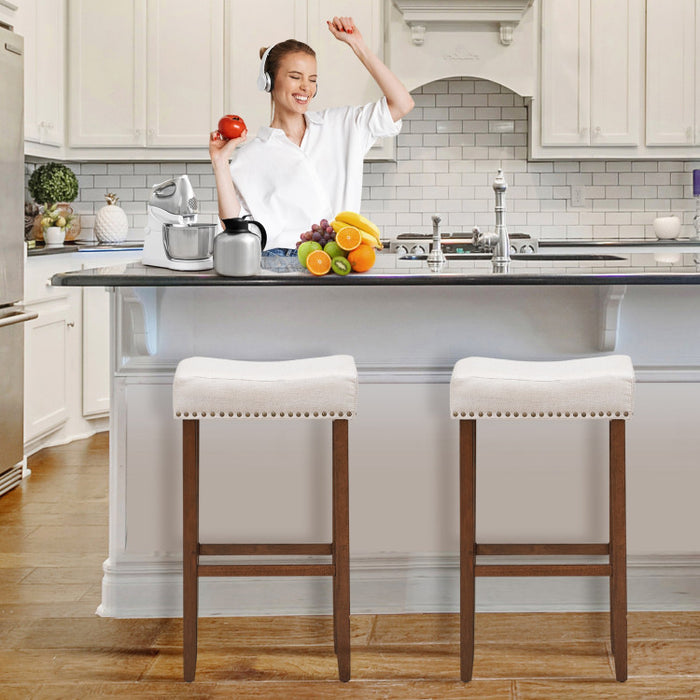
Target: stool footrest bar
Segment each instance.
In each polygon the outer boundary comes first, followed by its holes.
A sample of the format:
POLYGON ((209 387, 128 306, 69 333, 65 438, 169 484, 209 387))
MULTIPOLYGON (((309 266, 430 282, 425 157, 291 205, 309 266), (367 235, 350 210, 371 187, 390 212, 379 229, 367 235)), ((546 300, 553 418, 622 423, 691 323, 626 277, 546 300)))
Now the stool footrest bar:
POLYGON ((568 564, 554 565, 475 565, 475 575, 484 577, 551 576, 611 576, 611 565, 572 565, 568 564))
POLYGON ((263 576, 334 576, 334 568, 333 564, 303 564, 299 565, 293 564, 261 565, 254 564, 250 565, 231 565, 199 564, 197 568, 199 577, 213 577, 248 576, 252 577, 263 576))
POLYGON ((332 555, 333 551, 332 543, 319 543, 295 544, 291 543, 269 544, 229 544, 219 543, 208 544, 200 543, 198 550, 199 555, 332 555))
POLYGON ((476 555, 483 555, 597 555, 608 555, 610 550, 608 543, 601 543, 541 544, 494 544, 476 544, 476 555))

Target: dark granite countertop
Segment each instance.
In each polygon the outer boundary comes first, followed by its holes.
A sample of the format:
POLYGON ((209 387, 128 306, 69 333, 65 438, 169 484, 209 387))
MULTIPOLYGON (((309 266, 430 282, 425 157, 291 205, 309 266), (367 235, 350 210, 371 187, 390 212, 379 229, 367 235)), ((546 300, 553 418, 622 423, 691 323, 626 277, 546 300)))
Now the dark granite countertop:
POLYGON ((379 255, 371 272, 341 276, 330 274, 317 278, 306 271, 276 272, 269 268, 286 260, 287 266, 297 259, 263 258, 265 268, 257 276, 236 278, 219 276, 214 270, 198 272, 178 272, 134 263, 96 269, 67 272, 54 275, 51 283, 57 286, 125 286, 129 287, 182 286, 318 286, 445 285, 656 285, 700 284, 700 265, 695 263, 695 253, 638 253, 587 257, 583 261, 572 255, 556 258, 548 253, 543 260, 530 255, 512 261, 509 274, 493 274, 490 259, 468 259, 450 260, 442 273, 430 274, 424 261, 398 259, 394 254, 379 255))

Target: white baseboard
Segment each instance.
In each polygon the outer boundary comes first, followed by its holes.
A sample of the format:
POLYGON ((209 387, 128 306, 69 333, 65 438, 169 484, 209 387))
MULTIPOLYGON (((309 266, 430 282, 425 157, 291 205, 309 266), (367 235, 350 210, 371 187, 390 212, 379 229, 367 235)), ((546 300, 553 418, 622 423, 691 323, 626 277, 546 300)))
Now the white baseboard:
MULTIPOLYGON (((459 599, 458 582, 459 572, 458 557, 454 555, 388 554, 353 557, 351 563, 351 609, 354 614, 384 613, 457 612, 459 599)), ((200 579, 200 616, 302 615, 331 614, 331 587, 328 578, 293 577, 243 578, 207 578, 200 579)), ((177 617, 182 614, 181 561, 173 560, 150 560, 105 561, 101 604, 96 612, 101 616, 122 618, 177 617)), ((477 612, 513 612, 602 611, 608 609, 608 581, 604 578, 559 577, 503 578, 494 577, 477 579, 477 612)), ((649 555, 628 557, 628 597, 630 610, 700 610, 700 554, 685 555, 649 555)))

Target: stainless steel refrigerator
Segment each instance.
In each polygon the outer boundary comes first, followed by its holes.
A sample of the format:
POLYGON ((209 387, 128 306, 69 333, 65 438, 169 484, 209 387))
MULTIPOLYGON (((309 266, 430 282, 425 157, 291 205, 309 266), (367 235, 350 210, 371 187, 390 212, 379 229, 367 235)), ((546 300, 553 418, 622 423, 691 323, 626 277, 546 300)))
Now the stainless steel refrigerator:
POLYGON ((37 315, 25 312, 22 306, 24 271, 24 239, 23 202, 24 198, 23 133, 23 38, 0 26, 0 496, 21 481, 21 464, 23 460, 23 384, 24 323, 37 315))

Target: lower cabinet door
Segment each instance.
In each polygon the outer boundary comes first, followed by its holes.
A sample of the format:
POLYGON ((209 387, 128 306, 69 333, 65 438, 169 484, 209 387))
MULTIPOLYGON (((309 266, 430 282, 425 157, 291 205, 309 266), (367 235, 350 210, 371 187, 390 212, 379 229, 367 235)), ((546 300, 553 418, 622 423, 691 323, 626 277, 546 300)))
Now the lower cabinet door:
POLYGON ((61 427, 68 420, 68 395, 67 384, 68 340, 70 308, 68 304, 59 304, 48 310, 42 307, 39 311, 39 317, 25 324, 25 413, 24 440, 28 442, 61 427))

